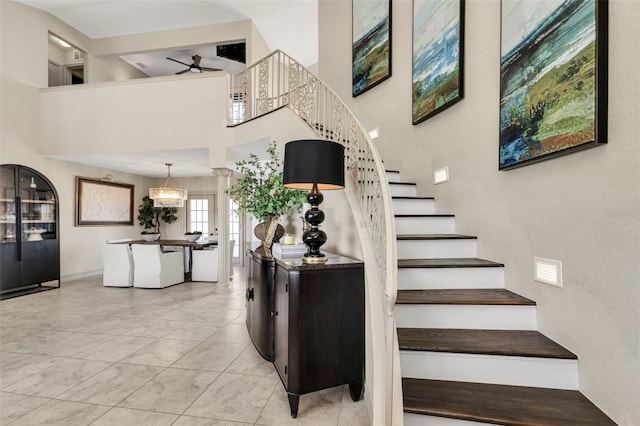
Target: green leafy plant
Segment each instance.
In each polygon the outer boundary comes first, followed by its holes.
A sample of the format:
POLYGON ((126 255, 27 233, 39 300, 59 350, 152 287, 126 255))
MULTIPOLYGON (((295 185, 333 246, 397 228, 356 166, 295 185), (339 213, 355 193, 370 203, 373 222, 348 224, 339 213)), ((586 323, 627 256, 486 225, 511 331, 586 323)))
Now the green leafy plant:
POLYGON ((272 217, 278 217, 286 213, 292 208, 300 210, 306 200, 306 192, 287 188, 283 186, 283 175, 280 160, 278 155, 276 142, 272 142, 267 150, 270 159, 265 162, 260 161, 257 155, 251 153, 248 160, 236 162, 237 170, 243 175, 228 191, 229 196, 238 203, 238 212, 243 213, 250 213, 260 221, 265 222, 272 217))
POLYGON ((262 222, 261 224, 266 230, 266 236, 262 243, 265 256, 271 256, 271 247, 277 227, 279 217, 294 208, 299 212, 306 200, 306 192, 287 188, 283 186, 283 174, 279 157, 277 153, 277 145, 275 141, 269 145, 267 151, 270 158, 266 161, 261 161, 256 154, 250 154, 249 159, 236 162, 237 170, 243 175, 228 191, 229 196, 238 203, 238 213, 249 213, 262 222))
POLYGON ((174 222, 177 218, 176 214, 177 210, 176 208, 156 207, 153 206, 153 200, 147 196, 143 197, 143 202, 139 207, 137 220, 138 219, 140 225, 144 226, 145 230, 143 233, 159 233, 160 223, 164 222, 169 224, 174 222), (152 229, 152 231, 147 231, 148 229, 152 229))

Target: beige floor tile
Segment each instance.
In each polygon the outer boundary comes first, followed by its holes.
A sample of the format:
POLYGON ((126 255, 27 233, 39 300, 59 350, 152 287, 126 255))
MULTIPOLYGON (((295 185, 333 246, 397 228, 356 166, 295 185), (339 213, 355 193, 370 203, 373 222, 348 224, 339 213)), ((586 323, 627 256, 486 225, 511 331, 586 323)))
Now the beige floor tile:
POLYGON ((370 424, 369 417, 365 400, 363 397, 360 401, 354 402, 351 398, 348 386, 343 386, 344 390, 342 399, 341 408, 338 424, 338 426, 369 426, 370 424))
POLYGON ((239 343, 247 343, 251 342, 246 326, 241 324, 228 324, 223 327, 206 340, 214 342, 239 343))
POLYGON ((111 409, 94 422, 91 426, 169 426, 177 419, 177 415, 136 410, 115 407, 111 409))
POLYGON ((166 315, 176 310, 176 306, 170 305, 151 305, 139 308, 133 313, 130 315, 139 318, 160 319, 166 319, 166 315))
POLYGON ((275 387, 279 383, 278 379, 272 378, 224 373, 222 373, 185 413, 186 415, 252 423, 256 421, 260 413, 267 402, 275 387))
POLYGON ((204 308, 197 308, 186 306, 180 306, 169 313, 167 313, 163 318, 165 319, 187 321, 199 321, 201 322, 206 321, 205 316, 210 309, 204 308))
POLYGON ((41 406, 21 417, 11 424, 13 426, 82 426, 88 425, 107 411, 109 407, 66 401, 61 401, 53 400, 48 403, 41 406))
POLYGON ((267 361, 260 355, 251 343, 225 371, 229 373, 235 373, 271 377, 278 377, 274 366, 272 362, 267 361))
POLYGON ((45 362, 48 362, 48 366, 32 373, 23 379, 7 386, 3 386, 3 391, 18 393, 35 396, 50 397, 55 397, 101 372, 107 368, 110 364, 106 362, 74 359, 58 358, 53 358, 45 362))
POLYGON ((206 320, 206 321, 222 326, 234 321, 235 319, 240 317, 244 314, 244 310, 234 309, 209 309, 203 316, 206 320))
POLYGON ((174 330, 186 323, 185 321, 160 320, 148 319, 130 320, 129 321, 130 326, 128 331, 123 334, 131 336, 147 337, 160 338, 165 336, 174 330))
POLYGON ((220 329, 218 325, 206 322, 187 322, 187 323, 176 329, 165 336, 165 338, 182 339, 189 340, 204 341, 220 329))
POLYGON ((199 342, 190 340, 166 339, 160 339, 148 345, 126 357, 120 362, 128 363, 166 367, 172 364, 176 361, 181 358, 199 344, 199 342))
POLYGON ((40 406, 50 401, 50 399, 3 392, 0 395, 0 424, 7 424, 30 412, 40 406))
POLYGON ((51 343, 48 347, 44 349, 44 354, 47 355, 63 357, 72 357, 110 339, 112 336, 98 334, 86 333, 69 333, 64 337, 51 343))
POLYGON ((18 381, 22 380, 39 371, 55 364, 59 359, 40 355, 29 355, 20 353, 0 352, 0 385, 4 388, 18 381))
POLYGON ((131 330, 132 323, 129 318, 112 316, 110 317, 98 315, 93 316, 87 316, 85 320, 66 329, 66 331, 74 332, 93 333, 113 335, 121 335, 126 333, 131 330))
POLYGON ((116 405, 158 374, 163 368, 148 366, 117 363, 88 380, 59 396, 58 399, 96 404, 109 405, 116 405))
POLYGON ((179 414, 183 413, 206 389, 217 377, 220 373, 184 369, 168 368, 117 405, 120 407, 179 414))
POLYGON ((213 419, 201 418, 197 417, 185 416, 181 416, 172 426, 251 426, 251 423, 242 423, 230 421, 213 419))
POLYGON ((277 388, 269 400, 256 423, 257 425, 278 426, 294 425, 313 426, 334 426, 338 424, 339 417, 343 393, 343 387, 341 386, 314 392, 300 396, 299 404, 298 415, 295 419, 291 417, 290 408, 286 391, 280 383, 277 388))
POLYGON ((171 367, 222 372, 238 357, 247 346, 247 344, 224 343, 216 342, 206 341, 201 343, 187 354, 173 364, 171 367))
POLYGON ((150 344, 158 339, 133 336, 110 336, 109 339, 96 345, 85 351, 75 355, 75 358, 106 361, 117 362, 150 344))

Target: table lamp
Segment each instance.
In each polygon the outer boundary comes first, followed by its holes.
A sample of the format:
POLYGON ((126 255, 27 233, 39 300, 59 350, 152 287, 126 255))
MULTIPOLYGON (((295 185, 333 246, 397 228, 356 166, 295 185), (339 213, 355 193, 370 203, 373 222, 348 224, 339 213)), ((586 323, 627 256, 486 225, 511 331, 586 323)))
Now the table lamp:
POLYGON ((338 143, 324 140, 300 140, 287 143, 285 147, 283 181, 284 186, 289 188, 309 190, 306 201, 311 205, 311 209, 305 212, 305 220, 311 225, 311 229, 304 232, 303 241, 307 247, 307 252, 302 258, 303 263, 312 264, 324 264, 328 258, 320 251, 320 247, 327 241, 326 233, 317 228, 324 221, 325 215, 318 207, 323 200, 323 196, 320 190, 344 189, 344 147, 338 143))

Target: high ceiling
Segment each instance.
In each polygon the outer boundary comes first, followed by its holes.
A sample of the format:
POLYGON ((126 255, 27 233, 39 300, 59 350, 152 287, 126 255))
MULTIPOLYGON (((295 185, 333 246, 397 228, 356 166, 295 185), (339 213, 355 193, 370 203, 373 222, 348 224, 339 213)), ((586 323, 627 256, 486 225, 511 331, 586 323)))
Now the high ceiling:
MULTIPOLYGON (((48 12, 93 39, 229 22, 251 19, 271 50, 280 49, 289 54, 307 67, 317 62, 318 50, 317 0, 16 0, 22 3, 48 12)), ((200 150, 140 152, 139 153, 65 155, 57 158, 89 165, 154 177, 163 177, 166 172, 165 161, 173 162, 172 176, 209 176, 211 172, 207 164, 208 155, 200 150)), ((190 46, 183 49, 177 47, 174 51, 148 52, 148 56, 128 58, 134 62, 155 63, 167 66, 170 74, 185 69, 182 65, 166 60, 166 55, 190 64, 190 57, 196 53, 203 57, 202 67, 223 68, 220 63, 206 62, 218 59, 208 57, 200 45, 200 50, 193 50, 190 46)))
POLYGON ((292 56, 306 67, 317 63, 318 50, 317 0, 17 0, 24 4, 47 11, 92 39, 174 29, 251 19, 267 43, 271 50, 280 49, 292 56))

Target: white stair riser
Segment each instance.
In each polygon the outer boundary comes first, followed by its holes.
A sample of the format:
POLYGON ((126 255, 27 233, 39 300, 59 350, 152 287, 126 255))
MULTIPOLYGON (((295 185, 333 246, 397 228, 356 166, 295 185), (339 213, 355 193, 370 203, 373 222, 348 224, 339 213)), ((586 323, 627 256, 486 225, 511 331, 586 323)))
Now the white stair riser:
POLYGON ((470 289, 493 288, 504 288, 504 268, 500 267, 483 267, 479 268, 398 268, 398 288, 402 290, 417 289, 470 289))
POLYGON ((387 171, 386 173, 387 181, 390 182, 400 182, 400 173, 398 172, 391 172, 387 171))
POLYGON ((393 199, 392 201, 394 209, 394 214, 431 214, 435 213, 435 201, 432 199, 393 199))
POLYGON ((397 243, 397 255, 398 259, 403 259, 460 258, 472 258, 476 257, 476 245, 477 240, 473 239, 463 240, 465 239, 455 239, 451 240, 399 240, 397 243))
POLYGON ((391 196, 400 197, 417 197, 417 190, 416 185, 394 185, 389 185, 391 196))
POLYGON ((577 360, 508 356, 437 352, 413 351, 400 350, 402 377, 411 378, 471 382, 574 390, 578 390, 578 377, 577 360))
POLYGON ((423 305, 395 304, 395 318, 398 327, 421 328, 453 328, 476 329, 521 330, 537 330, 536 306, 471 305, 423 305))
POLYGON ((432 416, 410 413, 403 413, 404 426, 473 426, 488 425, 488 423, 463 420, 443 417, 432 416))
POLYGON ((396 228, 396 232, 398 235, 415 234, 448 234, 455 233, 455 217, 413 217, 407 218, 395 217, 396 228))

